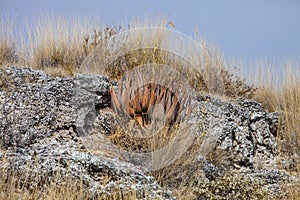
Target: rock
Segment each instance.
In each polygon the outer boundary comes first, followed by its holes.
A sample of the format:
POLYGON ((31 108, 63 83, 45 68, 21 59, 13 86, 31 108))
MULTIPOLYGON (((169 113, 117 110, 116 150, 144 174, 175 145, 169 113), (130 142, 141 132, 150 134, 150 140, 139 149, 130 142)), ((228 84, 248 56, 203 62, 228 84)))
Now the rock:
MULTIPOLYGON (((151 172, 152 168, 142 163, 143 157, 133 159, 140 162, 130 162, 128 152, 123 152, 107 139, 117 128, 111 108, 110 83, 106 77, 99 75, 88 76, 84 75, 78 75, 74 78, 51 78, 41 71, 35 71, 28 68, 20 68, 13 66, 0 70, 0 167, 6 172, 12 167, 24 177, 33 177, 34 182, 40 185, 53 181, 57 173, 75 180, 81 180, 91 195, 96 196, 102 193, 109 193, 118 187, 125 192, 133 189, 139 198, 146 198, 146 193, 150 198, 175 199, 174 195, 167 189, 161 187, 154 178, 151 172)), ((202 141, 199 146, 191 142, 187 145, 198 147, 193 155, 188 147, 183 156, 195 155, 189 165, 183 165, 174 170, 174 175, 167 185, 176 185, 175 181, 180 182, 199 174, 197 182, 206 181, 211 181, 224 174, 233 172, 241 174, 245 173, 251 178, 259 178, 265 182, 266 187, 277 188, 279 181, 289 181, 289 177, 285 172, 278 169, 275 160, 277 149, 276 136, 279 125, 279 113, 269 113, 264 110, 261 104, 249 99, 238 99, 226 100, 206 94, 199 94, 193 101, 194 107, 189 122, 196 124, 200 129, 191 133, 194 139, 202 141)), ((179 148, 180 144, 173 149, 179 148)))
POLYGON ((145 194, 149 195, 154 198, 172 199, 171 193, 161 188, 150 174, 127 162, 122 161, 117 158, 103 158, 81 150, 75 140, 70 140, 70 136, 71 132, 65 131, 57 133, 55 137, 50 138, 46 138, 38 143, 34 144, 31 148, 22 149, 22 152, 18 152, 10 155, 7 152, 4 156, 6 162, 0 161, 1 166, 13 166, 17 173, 20 174, 21 182, 28 183, 28 180, 31 180, 30 185, 26 186, 30 189, 34 189, 37 184, 41 184, 41 182, 48 183, 52 181, 59 182, 54 178, 59 175, 63 181, 68 181, 73 180, 78 182, 82 181, 87 191, 94 197, 105 194, 111 193, 120 187, 124 193, 129 192, 134 189, 138 198, 145 198, 145 194), (23 172, 26 172, 25 177, 23 172))
POLYGON ((13 167, 25 184, 28 177, 32 182, 27 188, 53 181, 57 173, 78 181, 81 179, 89 192, 95 197, 104 193, 108 194, 120 187, 123 192, 134 190, 138 198, 145 198, 146 194, 152 198, 173 199, 172 194, 167 190, 162 189, 146 169, 142 169, 106 152, 102 152, 101 156, 89 152, 82 142, 87 130, 96 129, 101 134, 108 134, 112 125, 112 121, 107 119, 112 117, 111 112, 104 109, 110 106, 109 83, 107 79, 101 75, 89 76, 78 76, 74 78, 51 78, 40 71, 34 71, 28 68, 19 68, 12 66, 1 72, 1 79, 9 79, 14 87, 1 87, 0 96, 0 150, 0 162, 1 170, 8 171, 13 167), (96 125, 86 123, 97 119, 100 123, 96 125), (30 77, 30 81, 24 81, 24 77, 30 77), (107 176, 107 180, 102 180, 107 176))
POLYGON ((245 99, 228 101, 222 101, 212 96, 206 96, 208 95, 198 98, 197 106, 193 114, 201 126, 201 132, 205 133, 203 145, 200 149, 202 155, 206 155, 217 150, 226 154, 227 155, 232 155, 232 166, 236 168, 244 167, 249 168, 253 168, 255 164, 259 161, 260 155, 264 155, 266 160, 269 159, 273 160, 277 152, 276 131, 278 130, 273 127, 277 127, 279 113, 268 113, 263 109, 262 105, 252 100, 245 99))

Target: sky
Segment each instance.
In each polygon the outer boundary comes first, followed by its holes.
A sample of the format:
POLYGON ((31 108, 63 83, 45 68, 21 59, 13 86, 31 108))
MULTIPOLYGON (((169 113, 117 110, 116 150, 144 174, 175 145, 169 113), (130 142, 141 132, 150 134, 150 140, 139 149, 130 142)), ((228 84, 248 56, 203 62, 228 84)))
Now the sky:
POLYGON ((142 0, 112 0, 108 1, 98 0, 0 0, 0 13, 7 13, 11 16, 15 16, 18 23, 22 23, 25 19, 30 22, 41 13, 45 12, 60 16, 73 17, 80 15, 93 17, 98 20, 103 24, 110 24, 124 21, 147 15, 161 14, 174 23, 177 31, 193 36, 196 28, 198 35, 215 44, 221 49, 226 56, 232 56, 247 61, 254 61, 262 57, 268 60, 275 61, 280 61, 288 59, 300 60, 300 0, 204 0, 160 0, 162 1, 154 0, 150 1, 142 0))

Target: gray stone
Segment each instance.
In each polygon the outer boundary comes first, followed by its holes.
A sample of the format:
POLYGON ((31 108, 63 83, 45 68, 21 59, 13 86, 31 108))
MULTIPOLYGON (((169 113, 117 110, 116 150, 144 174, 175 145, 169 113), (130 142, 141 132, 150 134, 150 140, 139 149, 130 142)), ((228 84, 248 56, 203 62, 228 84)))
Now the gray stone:
MULTIPOLYGON (((0 167, 5 171, 12 167, 20 173, 27 172, 39 184, 53 181, 57 172, 78 181, 82 179, 85 186, 92 195, 96 195, 101 192, 108 193, 118 186, 124 191, 134 189, 141 198, 145 198, 146 193, 153 198, 170 199, 175 199, 169 189, 163 189, 155 180, 151 174, 151 170, 141 163, 132 163, 119 151, 118 147, 109 142, 106 137, 116 130, 116 124, 110 105, 110 83, 106 77, 99 75, 88 76, 78 75, 74 78, 51 78, 41 71, 35 71, 28 68, 19 68, 13 66, 0 70, 0 167), (102 178, 106 176, 110 178, 106 183, 102 178)), ((189 121, 198 125, 200 129, 193 134, 196 139, 200 137, 203 141, 189 167, 185 169, 178 169, 175 180, 179 181, 190 177, 184 177, 184 170, 190 170, 185 174, 191 176, 195 172, 200 170, 199 181, 210 181, 223 174, 232 172, 241 173, 247 172, 249 178, 258 178, 264 180, 267 187, 275 184, 274 189, 279 182, 289 180, 288 175, 277 168, 275 160, 277 149, 276 136, 279 125, 279 119, 280 113, 269 113, 264 110, 261 104, 249 99, 226 100, 206 94, 199 94, 193 101, 194 107, 189 121), (213 159, 208 159, 208 155, 213 155, 213 159)))
MULTIPOLYGON (((107 79, 101 75, 89 76, 83 76, 79 75, 75 78, 51 78, 40 71, 34 71, 28 68, 19 68, 12 66, 1 72, 1 79, 8 78, 15 87, 1 87, 0 98, 0 161, 1 171, 8 171, 13 167, 23 183, 28 183, 28 177, 31 181, 27 187, 33 189, 38 184, 49 183, 54 180, 56 173, 79 182, 81 179, 85 186, 92 196, 110 192, 119 188, 124 192, 134 189, 138 197, 146 199, 146 194, 152 198, 173 199, 171 192, 161 188, 146 169, 142 169, 106 151, 98 155, 86 149, 84 141, 88 138, 87 134, 92 134, 92 130, 98 130, 97 134, 108 134, 113 123, 111 111, 106 110, 110 105, 109 83, 107 79), (28 82, 21 77, 34 77, 28 82), (92 121, 99 121, 96 126, 92 121), (102 179, 108 177, 106 181, 102 179)), ((109 143, 105 144, 105 139, 98 146, 109 149, 109 143)))
MULTIPOLYGON (((255 162, 256 157, 258 154, 267 155, 266 159, 273 159, 277 152, 276 132, 274 127, 278 127, 278 113, 268 113, 263 109, 262 105, 254 101, 246 99, 242 100, 221 101, 221 100, 209 95, 202 95, 198 100, 197 106, 193 113, 193 115, 202 128, 201 132, 205 133, 204 145, 209 144, 209 150, 220 148, 227 151, 228 155, 233 155, 233 166, 252 168, 255 162)), ((201 154, 205 154, 209 153, 203 150, 201 154)))

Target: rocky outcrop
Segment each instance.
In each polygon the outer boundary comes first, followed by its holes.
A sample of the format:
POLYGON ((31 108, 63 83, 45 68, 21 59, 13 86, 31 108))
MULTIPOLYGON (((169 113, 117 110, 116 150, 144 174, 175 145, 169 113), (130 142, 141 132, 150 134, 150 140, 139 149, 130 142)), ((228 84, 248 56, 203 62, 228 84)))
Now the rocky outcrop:
POLYGON ((274 157, 277 153, 277 144, 276 139, 279 123, 279 113, 268 113, 263 109, 262 105, 252 100, 246 99, 242 99, 232 100, 229 102, 210 96, 201 96, 198 100, 197 107, 195 110, 194 115, 199 124, 201 124, 201 131, 205 133, 205 141, 201 149, 203 154, 215 153, 221 151, 227 155, 231 155, 231 163, 235 168, 239 168, 243 167, 248 168, 259 168, 259 165, 266 167, 267 163, 270 167, 274 166, 274 157))
MULTIPOLYGON (((59 173, 76 180, 81 180, 92 195, 98 195, 102 193, 109 193, 119 187, 125 192, 133 189, 141 199, 147 195, 153 198, 171 199, 176 197, 169 191, 161 187, 151 174, 151 169, 139 162, 131 162, 126 153, 122 152, 106 138, 115 131, 116 125, 110 105, 111 99, 109 90, 110 84, 106 77, 99 75, 88 76, 78 75, 74 78, 51 78, 41 71, 35 71, 28 68, 18 68, 13 66, 0 69, 0 163, 3 173, 8 171, 11 167, 21 174, 25 172, 30 174, 24 177, 35 177, 34 180, 40 185, 53 181, 55 174, 59 173)), ((279 124, 279 113, 267 113, 260 104, 252 100, 244 99, 231 100, 206 94, 198 94, 193 100, 194 108, 189 121, 197 124, 200 128, 193 134, 194 138, 202 141, 188 169, 189 173, 182 174, 185 169, 175 170, 173 181, 182 181, 183 177, 196 170, 202 170, 203 179, 210 181, 228 171, 236 173, 244 173, 253 178, 265 180, 266 185, 274 184, 289 180, 289 176, 283 171, 278 170, 275 160, 277 149, 276 136, 279 124)))

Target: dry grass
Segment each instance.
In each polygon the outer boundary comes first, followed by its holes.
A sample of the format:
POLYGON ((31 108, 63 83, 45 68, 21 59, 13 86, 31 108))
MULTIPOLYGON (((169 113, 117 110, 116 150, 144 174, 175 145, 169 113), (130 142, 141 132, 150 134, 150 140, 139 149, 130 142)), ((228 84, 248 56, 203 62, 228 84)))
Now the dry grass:
MULTIPOLYGON (((49 74, 55 76, 73 76, 77 73, 101 73, 107 75, 112 79, 119 79, 128 71, 136 67, 150 63, 160 65, 171 65, 187 79, 189 84, 199 90, 221 95, 231 98, 252 98, 262 103, 267 110, 283 112, 281 131, 278 133, 279 151, 279 156, 294 159, 293 163, 286 169, 299 175, 300 137, 300 64, 283 64, 274 70, 271 65, 261 62, 255 66, 255 69, 246 73, 246 77, 255 77, 254 86, 250 86, 234 74, 228 71, 231 63, 226 60, 218 48, 202 40, 198 42, 200 48, 194 48, 193 43, 188 39, 182 41, 174 41, 174 36, 165 27, 168 21, 159 17, 132 21, 126 29, 121 26, 101 26, 91 19, 78 18, 71 20, 50 15, 41 15, 34 24, 27 24, 28 40, 16 37, 17 33, 14 29, 14 23, 6 17, 2 15, 0 19, 0 65, 6 65, 13 64, 30 66, 36 69, 43 69, 49 74), (125 35, 120 38, 124 40, 116 40, 115 36, 119 31, 140 30, 131 35, 125 35), (145 27, 158 27, 149 33, 149 29, 141 29, 145 27), (107 41, 114 41, 113 46, 107 46, 107 41), (94 55, 98 55, 97 61, 90 58, 94 55), (146 41, 144 36, 148 34, 146 41)), ((150 151, 158 149, 177 134, 176 129, 171 135, 169 130, 164 130, 167 134, 161 133, 159 138, 153 138, 150 142, 143 139, 138 141, 122 131, 118 131, 110 136, 110 140, 128 150, 150 151)), ((25 199, 38 199, 37 192, 27 193, 21 188, 16 178, 12 177, 7 183, 1 179, 0 185, 1 199, 17 199, 21 196, 25 199)), ((86 194, 74 186, 68 185, 63 187, 49 186, 47 189, 50 199, 83 199, 87 198, 86 194)), ((157 171, 153 174, 162 185, 176 170, 189 166, 191 159, 183 156, 172 165, 157 171)), ((287 186, 287 194, 286 199, 298 199, 300 187, 296 186, 287 186)), ((182 185, 177 186, 177 194, 181 197, 191 189, 182 185)), ((135 199, 134 194, 124 197, 120 193, 113 197, 108 197, 103 199, 135 199)), ((165 155, 152 155, 155 163, 164 158, 174 149, 170 148, 165 155)), ((230 180, 220 180, 224 187, 230 185, 230 180)), ((185 150, 185 144, 182 139, 182 145, 176 146, 185 150)), ((180 137, 173 141, 180 142, 180 137)), ((199 189, 197 193, 204 192, 199 189)), ((219 158, 214 155, 215 160, 219 158)))
POLYGON ((120 77, 125 71, 134 67, 149 63, 169 65, 183 74, 190 83, 199 90, 205 90, 208 92, 234 97, 239 96, 251 96, 255 88, 247 86, 243 80, 225 70, 227 66, 221 53, 215 46, 209 45, 203 40, 197 42, 188 36, 180 35, 175 31, 171 31, 165 27, 168 23, 163 17, 150 17, 143 20, 132 20, 126 28, 121 25, 105 26, 101 26, 95 20, 80 17, 69 20, 65 18, 55 16, 48 14, 42 14, 34 23, 26 25, 26 33, 16 33, 13 23, 3 17, 0 24, 1 30, 1 41, 0 64, 4 65, 11 64, 25 65, 37 69, 42 69, 52 76, 75 76, 76 73, 98 73, 107 75, 113 78, 120 77), (23 38, 25 34, 29 37, 27 39, 23 38), (123 32, 116 37, 113 36, 121 32, 123 32), (177 38, 182 36, 182 40, 177 38))
POLYGON ((3 65, 9 64, 16 63, 18 59, 17 50, 17 41, 14 34, 15 32, 14 27, 15 29, 15 21, 4 14, 2 13, 0 16, 0 66, 3 65))
MULTIPOLYGON (((106 200, 118 200, 125 199, 132 200, 140 198, 134 190, 130 190, 125 192, 118 188, 117 188, 110 192, 98 190, 97 194, 93 194, 89 193, 84 186, 82 182, 75 181, 69 178, 64 177, 58 173, 54 178, 51 183, 46 184, 41 187, 40 185, 34 184, 34 181, 30 182, 30 180, 36 177, 24 177, 27 173, 25 172, 16 174, 12 173, 13 169, 7 173, 0 173, 1 180, 0 181, 0 200, 15 200, 19 199, 26 200, 37 200, 42 199, 49 200, 53 199, 58 200, 72 200, 83 199, 106 200)), ((104 177, 103 181, 106 181, 104 177)))
POLYGON ((282 128, 278 134, 279 136, 278 138, 280 146, 280 153, 287 155, 299 154, 300 150, 300 100, 300 63, 292 63, 288 62, 281 65, 282 66, 271 65, 267 65, 267 67, 263 67, 266 65, 257 65, 256 72, 251 72, 252 74, 256 74, 256 84, 260 85, 260 89, 256 91, 256 92, 253 98, 258 101, 261 102, 266 109, 272 112, 276 111, 283 113, 282 120, 282 128))
POLYGON ((294 184, 294 185, 287 186, 284 188, 286 192, 284 193, 286 193, 283 198, 285 200, 299 200, 300 194, 300 188, 298 184, 294 184))
MULTIPOLYGON (((101 28, 91 19, 84 19, 79 17, 71 20, 68 20, 62 17, 58 17, 51 15, 41 15, 35 23, 27 25, 29 40, 27 44, 25 44, 24 50, 25 64, 37 69, 58 68, 68 76, 73 76, 75 71, 81 64, 86 53, 87 53, 84 45, 85 40, 84 39, 94 32, 93 31, 101 28)), ((55 69, 50 70, 46 70, 50 73, 55 71, 55 69)))

